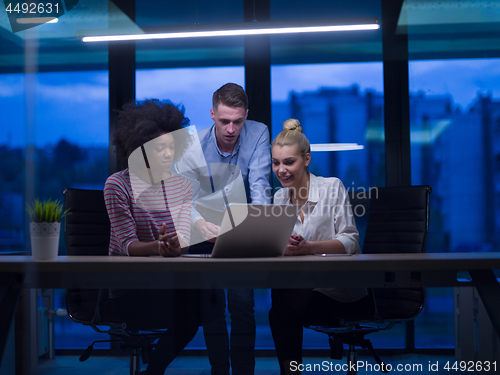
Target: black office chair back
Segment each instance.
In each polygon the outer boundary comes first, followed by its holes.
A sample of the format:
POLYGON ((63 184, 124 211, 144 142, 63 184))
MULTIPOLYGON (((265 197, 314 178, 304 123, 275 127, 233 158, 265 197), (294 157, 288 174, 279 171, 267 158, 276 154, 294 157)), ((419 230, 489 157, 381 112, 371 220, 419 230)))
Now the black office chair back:
MULTIPOLYGON (((429 222, 429 198, 431 190, 431 186, 407 186, 403 187, 390 187, 373 189, 371 193, 369 213, 365 238, 363 248, 363 253, 368 254, 397 253, 420 253, 425 252, 429 222)), ((375 300, 378 316, 384 320, 396 319, 401 320, 407 320, 412 319, 420 313, 425 299, 425 290, 421 288, 378 288, 372 290, 375 300)), ((391 279, 391 272, 387 272, 388 283, 396 281, 391 279)), ((418 282, 419 274, 413 274, 414 282, 418 282)))
POLYGON ((63 192, 64 195, 65 207, 70 208, 70 214, 65 219, 65 230, 64 230, 67 253, 69 255, 108 255, 110 236, 110 222, 105 205, 103 191, 101 190, 93 190, 66 188, 63 192))
POLYGON ((429 215, 429 195, 431 191, 431 186, 406 186, 404 187, 397 187, 375 188, 370 191, 371 196, 367 226, 363 248, 363 253, 368 254, 393 253, 420 253, 425 251, 428 231, 429 215))
MULTIPOLYGON (((63 192, 65 205, 70 211, 70 215, 66 216, 64 229, 67 254, 83 256, 88 255, 97 255, 108 256, 110 236, 110 223, 105 204, 103 190, 93 190, 66 188, 63 192)), ((66 306, 68 313, 73 320, 80 323, 88 324, 94 321, 96 317, 96 307, 100 298, 104 298, 98 289, 67 289, 65 294, 66 306)))
MULTIPOLYGON (((420 253, 424 252, 427 239, 429 220, 429 195, 432 189, 428 186, 411 186, 407 187, 392 187, 372 189, 370 193, 370 201, 366 232, 363 247, 363 253, 372 254, 420 253)), ((370 340, 365 338, 366 335, 391 328, 397 323, 414 319, 421 312, 425 299, 425 289, 421 287, 415 288, 370 288, 369 293, 373 297, 374 313, 369 309, 355 317, 350 313, 345 315, 341 322, 341 326, 308 326, 316 331, 328 334, 332 359, 343 359, 343 344, 348 344, 349 348, 347 354, 349 370, 348 374, 357 374, 356 346, 369 349, 378 364, 382 366, 382 361, 375 351, 370 340)), ((387 269, 385 276, 388 285, 398 286, 395 273, 387 269)), ((417 285, 421 285, 418 272, 412 272, 409 277, 417 285)))

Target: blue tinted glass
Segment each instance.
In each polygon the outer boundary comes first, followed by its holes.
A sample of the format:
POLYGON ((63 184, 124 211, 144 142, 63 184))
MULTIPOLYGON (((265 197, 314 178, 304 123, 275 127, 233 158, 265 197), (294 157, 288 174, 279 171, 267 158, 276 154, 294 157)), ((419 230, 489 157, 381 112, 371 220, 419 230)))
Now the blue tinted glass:
POLYGON ((411 61, 409 66, 410 78, 410 93, 412 180, 413 184, 428 184, 432 186, 431 203, 432 216, 427 251, 433 252, 493 251, 498 243, 500 222, 499 198, 495 193, 499 187, 497 159, 500 110, 500 59, 461 59, 454 60, 411 61), (481 197, 489 197, 488 202, 481 197))
POLYGON ((24 142, 25 134, 24 130, 25 116, 24 75, 20 74, 0 75, 0 106, 2 110, 2 131, 0 135, 0 157, 2 167, 0 173, 0 252, 5 252, 25 251, 25 236, 24 209, 25 205, 23 193, 24 187, 24 172, 25 168, 24 155, 24 142))
POLYGON ((26 197, 62 199, 62 191, 64 187, 102 187, 108 172, 108 101, 107 72, 62 72, 60 73, 40 73, 27 76, 20 74, 0 74, 0 103, 3 110, 3 130, 0 136, 0 152, 3 166, 0 173, 0 211, 13 213, 8 215, 1 215, 0 228, 1 251, 19 251, 27 249, 24 208, 26 197), (31 171, 25 175, 25 166, 31 171))
POLYGON ((325 177, 335 176, 341 179, 346 187, 352 192, 359 193, 372 186, 383 186, 385 182, 384 167, 383 94, 382 65, 379 61, 371 63, 286 65, 276 65, 272 67, 272 139, 282 130, 283 121, 289 118, 297 118, 310 142, 313 150, 310 172, 325 177), (355 143, 362 149, 337 151, 314 151, 314 145, 319 144, 336 145, 340 143, 355 143))
MULTIPOLYGON (((411 149, 412 165, 412 184, 430 184, 433 189, 431 196, 431 217, 426 252, 460 252, 493 251, 497 248, 500 223, 500 196, 496 193, 500 187, 498 154, 500 149, 498 141, 500 132, 500 59, 456 59, 452 60, 425 60, 409 62, 411 149)), ((416 345, 420 347, 454 347, 454 319, 453 290, 433 288, 428 291, 425 309, 416 321, 416 345)))
POLYGON ((208 67, 206 68, 149 69, 137 70, 136 75, 136 96, 137 100, 141 100, 154 98, 161 100, 170 100, 174 103, 184 105, 186 115, 190 120, 190 124, 196 126, 198 130, 205 128, 213 124, 210 114, 210 108, 212 108, 212 98, 213 92, 226 83, 231 82, 236 83, 244 87, 244 67, 208 67))
MULTIPOLYGON (((4 253, 16 251, 30 251, 25 204, 34 197, 42 199, 63 199, 62 190, 67 187, 102 189, 108 174, 109 113, 108 108, 108 73, 103 71, 79 72, 39 73, 33 75, 15 74, 0 74, 0 106, 2 110, 2 131, 0 135, 0 157, 3 165, 0 171, 0 251, 4 253)), ((87 327, 72 322, 69 317, 55 316, 56 348, 82 348, 103 337, 87 327)), ((55 308, 64 308, 64 290, 55 290, 55 308)), ((59 254, 65 255, 64 238, 61 234, 59 254)))
POLYGON ((156 27, 161 26, 184 25, 223 23, 239 22, 243 22, 243 0, 221 0, 199 1, 195 0, 173 1, 162 1, 149 0, 137 2, 136 8, 136 23, 141 27, 156 27))
POLYGON ((381 4, 380 0, 365 0, 353 2, 345 2, 326 0, 312 0, 305 2, 301 0, 270 0, 271 19, 274 21, 279 20, 313 19, 324 18, 338 18, 373 17, 379 17, 381 13, 381 4))

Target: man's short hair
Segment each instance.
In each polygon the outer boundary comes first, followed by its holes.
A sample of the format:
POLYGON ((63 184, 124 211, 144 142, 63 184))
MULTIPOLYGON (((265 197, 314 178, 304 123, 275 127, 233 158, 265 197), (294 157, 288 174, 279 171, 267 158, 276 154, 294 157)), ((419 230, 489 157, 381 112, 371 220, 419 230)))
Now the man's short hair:
POLYGON ((248 108, 248 98, 245 92, 241 86, 237 84, 233 83, 227 83, 214 92, 213 97, 213 110, 217 111, 219 105, 222 104, 229 107, 236 108, 243 107, 246 111, 248 108))

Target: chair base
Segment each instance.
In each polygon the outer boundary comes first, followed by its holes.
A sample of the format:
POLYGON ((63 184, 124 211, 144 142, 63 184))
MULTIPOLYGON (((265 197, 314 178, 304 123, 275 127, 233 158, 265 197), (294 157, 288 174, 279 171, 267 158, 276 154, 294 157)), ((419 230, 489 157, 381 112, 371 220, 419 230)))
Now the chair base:
MULTIPOLYGON (((358 375, 357 368, 357 352, 355 346, 356 345, 349 345, 349 348, 347 352, 347 359, 348 371, 345 375, 358 375)), ((342 342, 339 340, 334 340, 332 341, 337 341, 342 342)))
POLYGON ((130 375, 139 375, 141 371, 140 366, 140 349, 136 348, 134 348, 132 353, 130 357, 130 375))
POLYGON ((348 344, 347 359, 348 370, 347 375, 357 375, 357 354, 356 347, 360 347, 364 349, 368 349, 373 357, 380 367, 382 373, 390 372, 381 359, 375 351, 370 340, 365 338, 365 335, 383 330, 390 329, 397 322, 391 322, 386 324, 369 326, 363 326, 359 324, 342 327, 332 327, 310 326, 306 327, 319 332, 326 333, 329 339, 330 355, 330 359, 341 360, 343 357, 343 350, 344 344, 348 344))
POLYGON ((93 342, 82 354, 79 360, 82 362, 88 359, 92 351, 94 344, 98 342, 118 342, 120 349, 124 351, 131 350, 130 359, 130 375, 139 375, 141 371, 141 358, 143 364, 147 364, 149 361, 149 353, 153 350, 154 346, 153 342, 160 336, 160 332, 149 332, 145 333, 137 332, 130 332, 119 330, 102 331, 96 326, 90 326, 98 332, 103 332, 107 333, 111 336, 118 337, 118 339, 110 340, 98 340, 93 342))

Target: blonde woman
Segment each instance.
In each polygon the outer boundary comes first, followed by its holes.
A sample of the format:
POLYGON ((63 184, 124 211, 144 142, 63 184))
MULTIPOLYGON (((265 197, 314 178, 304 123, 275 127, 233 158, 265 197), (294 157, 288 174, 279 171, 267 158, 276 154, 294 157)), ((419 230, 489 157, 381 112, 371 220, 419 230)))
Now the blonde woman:
MULTIPOLYGON (((289 256, 317 254, 349 254, 357 252, 359 247, 358 243, 359 237, 346 190, 341 181, 336 177, 325 178, 314 175, 307 170, 311 160, 310 145, 303 133, 298 120, 290 119, 284 122, 283 130, 272 143, 272 165, 273 171, 283 187, 274 196, 274 204, 299 204, 301 209, 285 252, 289 256)), ((342 310, 342 314, 354 314, 358 311, 372 308, 371 302, 365 289, 351 288, 334 289, 272 289, 272 307, 269 314, 270 325, 280 367, 280 374, 297 374, 298 365, 302 363, 302 347, 303 325, 308 323, 323 324, 334 324, 339 320, 334 317, 342 310)))

